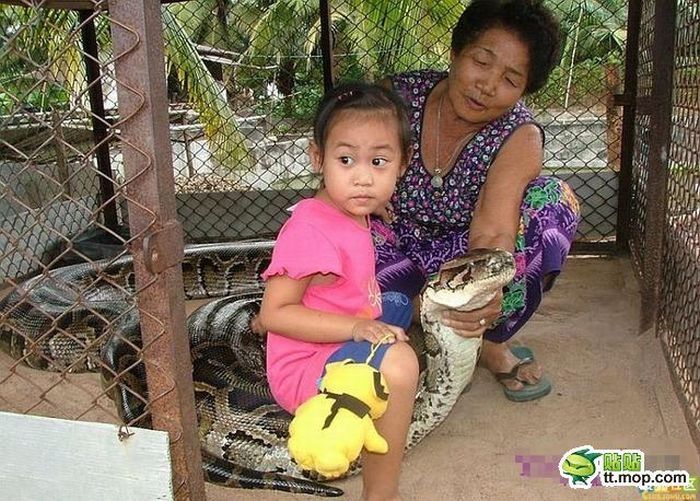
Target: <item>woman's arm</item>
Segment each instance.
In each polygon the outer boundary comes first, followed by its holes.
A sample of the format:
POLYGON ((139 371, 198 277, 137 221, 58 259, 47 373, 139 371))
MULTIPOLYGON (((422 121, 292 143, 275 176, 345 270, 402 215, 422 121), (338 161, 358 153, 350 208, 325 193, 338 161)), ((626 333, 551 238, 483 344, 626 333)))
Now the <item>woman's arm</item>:
MULTIPOLYGON (((470 228, 469 248, 500 248, 513 253, 520 217, 520 207, 527 184, 541 173, 543 158, 541 131, 534 125, 525 125, 515 131, 503 146, 490 169, 477 203, 470 228)), ((444 322, 459 334, 465 337, 481 336, 491 324, 501 316, 502 293, 500 291, 487 305, 480 309, 464 312, 453 310, 443 313, 444 322)))
POLYGON ((487 178, 479 196, 470 227, 470 235, 469 248, 500 248, 513 252, 520 218, 520 208, 524 192, 528 183, 538 176, 542 169, 543 157, 541 130, 532 123, 518 128, 502 147, 488 173, 487 178))
POLYGON ((323 343, 365 340, 375 343, 383 341, 408 340, 402 329, 378 321, 319 311, 307 307, 302 304, 302 297, 307 287, 313 283, 327 283, 337 276, 313 275, 297 280, 284 275, 276 275, 268 278, 260 312, 260 322, 265 329, 291 338, 309 342, 323 343))

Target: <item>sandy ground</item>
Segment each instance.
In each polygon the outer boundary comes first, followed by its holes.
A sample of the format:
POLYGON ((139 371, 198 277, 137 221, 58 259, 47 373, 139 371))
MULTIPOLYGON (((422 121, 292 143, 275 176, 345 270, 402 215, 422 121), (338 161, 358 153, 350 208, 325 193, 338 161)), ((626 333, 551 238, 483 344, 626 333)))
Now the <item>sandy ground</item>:
MULTIPOLYGON (((652 332, 638 333, 639 296, 637 283, 627 258, 571 258, 555 289, 547 296, 537 314, 517 337, 517 343, 530 345, 554 384, 553 393, 538 402, 514 403, 505 399, 500 387, 485 369, 478 369, 470 392, 463 396, 445 422, 406 456, 400 488, 404 500, 494 500, 643 499, 634 487, 604 488, 596 485, 587 491, 569 489, 558 475, 557 464, 563 453, 577 446, 590 445, 598 449, 627 448, 640 449, 646 453, 647 469, 684 469, 700 475, 700 463, 672 385, 659 342, 652 332)), ((71 385, 64 384, 60 375, 50 375, 15 366, 9 358, 0 354, 0 409, 99 421, 114 421, 110 401, 100 395, 99 383, 93 375, 70 376, 71 385)), ((238 490, 207 485, 208 501, 240 499, 258 501, 313 498, 307 496, 265 491, 238 490)), ((355 477, 334 483, 345 490, 345 499, 359 499, 362 479, 355 477)))
MULTIPOLYGON (((572 258, 551 293, 546 297, 537 314, 517 337, 517 342, 532 347, 554 385, 553 393, 537 402, 513 403, 504 397, 500 387, 486 370, 478 368, 470 392, 462 397, 446 421, 406 456, 401 483, 401 494, 405 500, 567 500, 590 499, 621 500, 642 499, 641 494, 633 487, 604 488, 596 486, 585 492, 561 484, 556 465, 564 452, 581 445, 590 445, 596 448, 639 448, 647 454, 647 468, 666 462, 700 474, 699 460, 670 380, 659 342, 651 332, 638 334, 639 302, 638 286, 628 260, 620 258, 572 258)), ((207 485, 207 500, 212 501, 239 499, 265 501, 288 499, 314 499, 310 496, 271 492, 234 490, 207 485)), ((355 477, 333 483, 345 490, 345 499, 358 499, 361 491, 361 478, 355 477)))

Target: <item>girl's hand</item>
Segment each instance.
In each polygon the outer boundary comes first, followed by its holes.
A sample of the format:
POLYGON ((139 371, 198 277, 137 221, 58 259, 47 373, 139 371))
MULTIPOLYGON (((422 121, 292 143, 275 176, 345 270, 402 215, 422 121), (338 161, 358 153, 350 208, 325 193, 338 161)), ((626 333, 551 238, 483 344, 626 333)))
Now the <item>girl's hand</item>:
POLYGON ((469 311, 447 310, 442 313, 442 317, 445 325, 453 329, 458 335, 469 338, 481 336, 501 315, 501 303, 503 295, 500 290, 489 303, 483 307, 479 309, 469 311))
POLYGON ((377 320, 361 320, 354 325, 351 332, 353 340, 357 342, 365 340, 373 344, 386 343, 392 343, 396 341, 408 341, 408 337, 405 333, 403 329, 377 320))

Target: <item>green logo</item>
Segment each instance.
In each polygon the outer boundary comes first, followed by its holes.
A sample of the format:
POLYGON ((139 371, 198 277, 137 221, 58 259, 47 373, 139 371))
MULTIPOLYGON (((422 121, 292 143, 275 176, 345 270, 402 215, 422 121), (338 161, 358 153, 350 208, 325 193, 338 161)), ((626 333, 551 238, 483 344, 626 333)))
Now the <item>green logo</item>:
POLYGON ((676 491, 692 492, 697 488, 696 479, 685 470, 645 470, 644 452, 637 449, 594 449, 589 445, 574 448, 566 452, 562 457, 559 463, 559 470, 562 477, 568 479, 568 486, 575 489, 588 489, 592 486, 593 480, 597 479, 596 484, 605 487, 616 487, 633 486, 644 492, 661 492, 661 489, 672 489, 676 491))
POLYGON ((594 460, 603 454, 594 452, 591 446, 586 446, 577 450, 571 450, 564 455, 561 460, 559 465, 560 473, 563 477, 568 477, 570 487, 576 488, 581 487, 586 488, 590 487, 590 481, 597 475, 597 468, 594 460))

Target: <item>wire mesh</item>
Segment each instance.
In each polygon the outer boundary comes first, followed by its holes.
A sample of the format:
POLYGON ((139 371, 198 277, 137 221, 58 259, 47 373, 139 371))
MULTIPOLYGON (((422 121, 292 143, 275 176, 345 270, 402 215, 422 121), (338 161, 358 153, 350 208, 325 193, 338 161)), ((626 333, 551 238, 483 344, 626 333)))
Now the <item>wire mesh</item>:
MULTIPOLYGON (((80 245, 80 237, 85 231, 105 232, 115 249, 127 242, 117 232, 104 226, 100 208, 103 204, 99 190, 100 172, 93 153, 100 145, 94 144, 88 93, 91 85, 86 81, 83 62, 88 53, 81 43, 81 24, 75 12, 0 5, 2 80, 2 116, 0 120, 0 180, 3 189, 0 198, 4 218, 0 232, 0 259, 5 296, 20 300, 2 309, 2 342, 12 347, 19 358, 13 361, 2 352, 2 378, 0 382, 0 402, 4 410, 76 419, 117 422, 114 408, 94 378, 75 374, 95 365, 96 356, 103 334, 110 330, 110 321, 83 298, 89 282, 64 289, 69 284, 58 284, 57 294, 69 294, 76 302, 64 313, 53 312, 33 298, 34 293, 52 283, 52 269, 83 260, 91 262, 100 257, 80 245), (73 359, 54 364, 49 343, 54 342, 63 357, 63 347, 79 347, 86 351, 73 359), (24 330, 42 323, 52 325, 52 341, 45 339, 36 340, 24 330), (25 367, 23 362, 35 367, 53 369, 55 374, 37 373, 25 367), (23 310, 34 310, 34 324, 28 322, 23 310), (19 283, 29 274, 35 275, 34 281, 19 283), (69 319, 80 318, 79 327, 73 327, 69 319), (74 398, 63 398, 64 392, 72 393, 74 398)), ((109 29, 104 16, 95 14, 86 23, 98 18, 99 34, 105 37, 109 29)), ((127 296, 133 296, 133 288, 123 281, 109 280, 127 296)), ((102 70, 109 75, 109 66, 102 63, 102 70)), ((103 144, 115 138, 113 133, 103 144)), ((127 252, 122 249, 114 258, 127 252)))
POLYGON ((676 382, 685 398, 690 419, 697 435, 700 430, 700 393, 697 388, 700 382, 700 153, 700 9, 697 2, 679 1, 676 19, 676 37, 671 141, 668 162, 668 206, 665 235, 662 289, 658 330, 663 340, 676 382))
MULTIPOLYGON (((166 44, 172 149, 179 212, 188 242, 212 242, 274 235, 286 217, 284 209, 319 186, 306 156, 313 112, 324 85, 318 4, 279 2, 183 2, 165 6, 163 13, 163 32, 166 44)), ((620 111, 611 98, 620 86, 627 2, 587 5, 553 0, 548 3, 561 19, 566 37, 562 62, 543 91, 527 99, 546 129, 545 169, 569 181, 583 202, 583 216, 577 240, 603 241, 615 238, 617 174, 619 167, 620 111)), ((377 80, 394 73, 418 68, 448 68, 450 32, 466 3, 457 1, 407 2, 351 2, 338 0, 330 3, 333 75, 337 81, 358 79, 377 80)), ((123 180, 117 150, 114 172, 116 182, 123 180)))
POLYGON ((630 246, 632 257, 636 264, 635 269, 641 270, 644 250, 645 220, 647 202, 645 189, 647 185, 649 164, 650 123, 652 84, 652 79, 654 68, 652 53, 654 32, 654 12, 655 6, 653 1, 643 1, 642 6, 639 41, 637 79, 637 105, 635 121, 634 148, 632 167, 631 206, 629 223, 630 233, 630 246))
POLYGON ((536 95, 526 100, 535 111, 545 129, 546 136, 544 169, 570 183, 581 203, 582 215, 575 241, 597 243, 614 242, 616 235, 618 178, 620 167, 622 108, 616 104, 614 96, 622 92, 624 81, 624 62, 627 38, 622 34, 626 26, 628 2, 566 2, 553 0, 546 2, 560 18, 565 35, 561 63, 554 71, 546 87, 536 95))
MULTIPOLYGON (((0 309, 0 410, 68 419, 131 425, 160 420, 171 411, 173 391, 182 384, 158 349, 172 342, 170 320, 162 311, 143 309, 149 298, 159 296, 159 281, 135 270, 129 250, 139 249, 145 236, 158 229, 163 207, 153 207, 144 189, 154 174, 155 155, 124 135, 143 112, 148 92, 117 78, 116 70, 124 59, 143 49, 143 34, 106 13, 106 2, 84 2, 81 12, 42 8, 29 2, 24 6, 0 5, 0 211, 4 215, 0 229, 0 271, 2 278, 0 309), (113 402, 121 394, 143 404, 130 416, 113 402), (119 339, 131 351, 128 356, 110 358, 109 343, 119 339), (114 51, 112 32, 120 32, 127 50, 114 51), (116 88, 122 87, 121 108, 116 108, 116 88), (140 378, 143 384, 124 387, 132 378, 140 378), (139 104, 128 111, 123 102, 131 100, 139 104), (126 154, 142 157, 126 165, 126 154), (147 394, 145 377, 152 391, 147 394), (139 226, 132 224, 136 214, 139 226)), ((179 499, 191 492, 192 480, 176 465, 188 432, 194 437, 195 431, 160 425, 171 433, 175 494, 179 499)))
MULTIPOLYGON (((314 2, 189 2, 168 5, 164 11, 164 31, 169 64, 168 80, 171 105, 171 130, 179 212, 188 242, 211 242, 274 235, 284 220, 285 209, 319 186, 306 156, 314 109, 323 92, 322 46, 319 5, 314 2)), ((560 16, 566 37, 562 62, 543 91, 527 99, 547 131, 545 170, 569 181, 583 202, 583 217, 577 240, 598 243, 615 239, 621 112, 611 98, 621 88, 627 1, 587 4, 553 0, 546 3, 560 16)), ((329 2, 332 58, 331 69, 334 80, 378 80, 398 72, 423 68, 446 69, 449 64, 450 32, 467 2, 448 0, 424 2, 364 2, 337 0, 329 2)))

